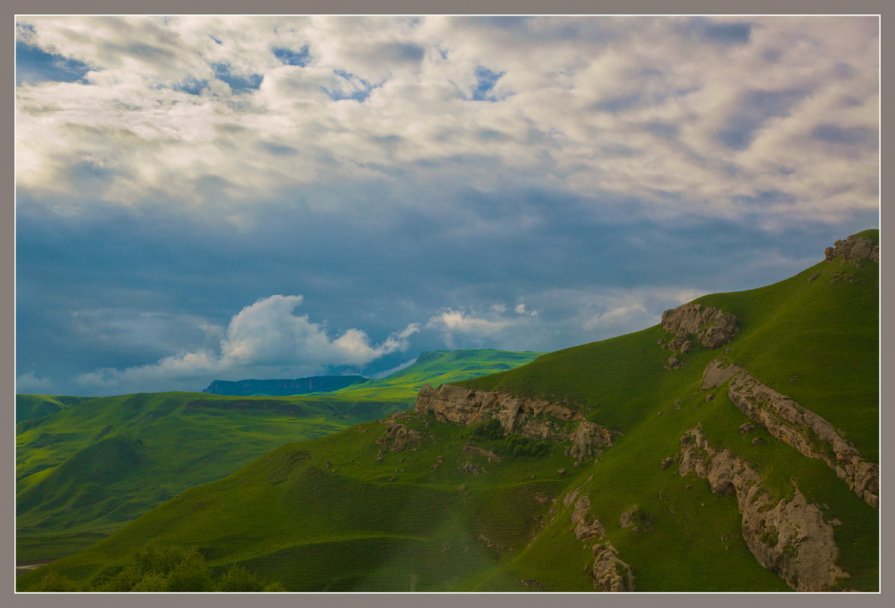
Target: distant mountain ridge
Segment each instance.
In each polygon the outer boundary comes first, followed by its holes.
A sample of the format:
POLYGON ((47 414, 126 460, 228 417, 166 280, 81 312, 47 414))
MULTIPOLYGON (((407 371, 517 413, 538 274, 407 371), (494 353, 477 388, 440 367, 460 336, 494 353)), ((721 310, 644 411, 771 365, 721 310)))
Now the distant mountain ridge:
POLYGON ((317 376, 293 379, 248 379, 236 381, 214 380, 202 392, 213 394, 237 396, 283 396, 336 391, 367 380, 367 378, 357 375, 349 376, 317 376))

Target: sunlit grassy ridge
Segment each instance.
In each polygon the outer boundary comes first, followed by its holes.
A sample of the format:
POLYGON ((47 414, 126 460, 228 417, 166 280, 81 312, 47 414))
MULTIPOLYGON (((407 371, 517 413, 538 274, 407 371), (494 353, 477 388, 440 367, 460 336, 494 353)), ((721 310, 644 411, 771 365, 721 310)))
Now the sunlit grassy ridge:
POLYGON ((579 408, 588 418, 620 433, 615 442, 596 462, 575 468, 562 443, 547 444, 545 454, 514 452, 509 440, 411 413, 389 422, 367 422, 325 437, 282 446, 219 482, 189 489, 94 547, 19 578, 21 589, 39 587, 50 575, 82 589, 106 585, 147 544, 196 548, 218 573, 238 565, 266 584, 280 584, 288 590, 591 590, 592 543, 575 539, 564 494, 579 487, 591 500, 591 513, 603 523, 607 537, 632 568, 640 591, 786 591, 783 581, 758 564, 743 541, 735 497, 713 495, 705 481, 659 465, 663 458, 677 456, 681 434, 700 423, 711 442, 749 460, 762 476, 766 489, 779 497, 791 496, 794 484, 834 522, 840 566, 851 575, 841 584, 848 589, 878 589, 878 512, 856 497, 824 463, 804 457, 761 429, 742 435, 737 427, 748 420, 729 401, 723 387, 707 393, 699 387, 704 367, 718 357, 742 365, 758 378, 833 422, 871 460, 878 456, 878 265, 835 261, 821 263, 778 284, 744 292, 706 296, 699 301, 734 312, 739 318, 740 333, 725 349, 709 350, 699 347, 683 356, 684 367, 670 371, 663 366, 670 353, 658 344, 668 335, 659 327, 542 356, 526 366, 462 383, 470 387, 545 397, 579 408), (423 440, 403 452, 390 452, 378 443, 393 421, 420 432, 423 440), (620 527, 620 516, 636 505, 651 524, 640 532, 620 527), (498 463, 466 449, 470 444, 502 456, 498 463))

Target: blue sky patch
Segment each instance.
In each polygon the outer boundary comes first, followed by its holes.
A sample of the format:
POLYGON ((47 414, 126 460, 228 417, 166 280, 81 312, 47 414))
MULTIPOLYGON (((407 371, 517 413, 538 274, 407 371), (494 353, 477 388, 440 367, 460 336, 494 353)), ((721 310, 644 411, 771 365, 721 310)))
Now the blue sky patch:
POLYGON ((273 54, 286 65, 304 67, 311 61, 309 46, 305 45, 300 50, 296 51, 290 48, 278 47, 273 48, 273 54))
POLYGON ((475 76, 477 80, 476 86, 473 90, 472 99, 476 101, 497 101, 491 94, 496 84, 506 72, 496 72, 484 66, 478 66, 475 70, 475 76))
POLYGON ((246 76, 232 74, 231 65, 224 63, 216 63, 211 66, 214 71, 216 78, 228 84, 234 92, 239 92, 249 90, 255 90, 259 88, 264 76, 260 74, 250 74, 246 76))
POLYGON ((190 77, 172 86, 174 90, 192 95, 200 95, 204 89, 209 85, 208 80, 200 79, 190 77))
POLYGON ((85 63, 58 55, 49 53, 35 46, 17 40, 16 45, 16 85, 33 84, 44 81, 65 82, 85 82, 84 77, 90 68, 85 63))
POLYGON ((332 89, 325 87, 321 87, 324 92, 334 101, 338 101, 348 99, 353 99, 360 102, 366 101, 373 89, 377 88, 382 85, 374 85, 364 79, 344 70, 337 69, 333 71, 336 75, 345 80, 352 85, 359 84, 361 88, 347 92, 342 90, 332 89))

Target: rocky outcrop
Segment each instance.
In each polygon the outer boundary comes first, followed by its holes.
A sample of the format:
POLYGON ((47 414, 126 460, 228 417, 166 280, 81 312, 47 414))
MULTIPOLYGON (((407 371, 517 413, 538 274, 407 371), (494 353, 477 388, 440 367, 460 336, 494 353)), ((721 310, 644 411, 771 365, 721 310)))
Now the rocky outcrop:
POLYGON ((792 500, 773 499, 763 486, 761 477, 749 462, 733 455, 727 449, 717 450, 711 447, 698 426, 687 432, 681 439, 679 474, 683 475, 692 472, 708 481, 714 494, 735 494, 741 516, 743 537, 749 549, 761 565, 775 572, 792 588, 798 591, 820 591, 836 589, 839 580, 849 575, 837 565, 838 549, 834 540, 833 524, 825 521, 819 507, 809 503, 796 487, 792 500))
POLYGON ((568 451, 568 455, 574 458, 578 462, 582 462, 596 458, 602 451, 606 447, 610 446, 612 442, 612 435, 610 431, 596 424, 585 420, 581 420, 572 433, 570 437, 572 444, 568 451))
POLYGON ((515 433, 534 438, 571 442, 568 454, 580 462, 594 458, 612 443, 612 432, 586 420, 580 413, 565 405, 541 399, 518 396, 506 393, 474 390, 450 385, 442 385, 436 390, 426 384, 417 395, 416 411, 423 414, 432 413, 437 420, 466 425, 470 425, 497 419, 505 433, 515 433))
POLYGON ((594 588, 598 591, 611 592, 625 592, 634 591, 634 575, 629 565, 620 558, 617 549, 610 543, 604 543, 593 546, 594 561, 592 572, 594 588))
POLYGON ((879 495, 879 468, 877 464, 863 460, 858 450, 845 439, 831 423, 788 397, 763 384, 744 369, 735 365, 727 365, 715 359, 704 370, 702 387, 706 389, 716 388, 729 381, 728 396, 737 408, 753 421, 764 426, 773 436, 796 449, 805 456, 823 461, 860 497, 873 507, 878 507, 879 495))
POLYGON ((867 238, 857 235, 852 235, 843 240, 837 240, 832 247, 825 248, 825 261, 831 261, 837 259, 855 261, 868 260, 875 263, 879 263, 879 245, 867 238))
POLYGON ((665 311, 662 316, 661 325, 665 330, 673 334, 673 338, 666 344, 667 349, 684 354, 692 347, 692 341, 696 340, 704 347, 714 349, 724 345, 737 335, 737 320, 734 315, 720 309, 695 303, 689 303, 672 310, 665 311))
POLYGON ((392 452, 400 452, 416 446, 422 440, 422 436, 418 431, 411 429, 400 423, 395 423, 388 428, 383 436, 375 442, 383 449, 392 452))
POLYGON ((571 521, 573 525, 573 531, 577 539, 582 541, 600 538, 605 534, 605 529, 598 519, 591 517, 590 510, 591 505, 590 500, 587 496, 577 496, 577 492, 568 494, 563 503, 569 504, 569 498, 572 497, 574 501, 574 506, 571 515, 571 521))

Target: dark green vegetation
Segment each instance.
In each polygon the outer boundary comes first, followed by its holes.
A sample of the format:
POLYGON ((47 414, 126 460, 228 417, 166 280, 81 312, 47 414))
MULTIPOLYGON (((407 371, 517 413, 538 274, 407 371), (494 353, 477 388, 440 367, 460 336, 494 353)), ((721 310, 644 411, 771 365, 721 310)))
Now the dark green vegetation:
MULTIPOLYGON (((573 489, 590 498, 590 512, 605 526, 605 537, 633 569, 638 591, 785 591, 782 580, 758 564, 742 538, 736 498, 712 494, 706 481, 659 465, 665 457, 676 458, 684 432, 700 423, 711 443, 751 462, 769 491, 782 498, 792 495, 793 483, 833 521, 840 566, 851 575, 841 583, 846 589, 878 589, 878 512, 853 494, 824 463, 803 456, 762 429, 743 434, 737 428, 748 420, 729 401, 724 387, 707 392, 700 388, 702 371, 716 357, 741 365, 758 378, 833 422, 869 460, 878 458, 878 265, 835 260, 821 263, 781 283, 745 292, 706 296, 698 301, 736 314, 741 332, 725 347, 712 351, 698 346, 684 355, 681 369, 664 368, 670 353, 659 344, 669 336, 659 327, 546 355, 526 366, 462 383, 471 387, 551 399, 579 409, 587 418, 618 433, 613 445, 595 461, 575 467, 563 442, 546 442, 505 435, 491 422, 466 427, 436 421, 433 416, 402 412, 386 421, 367 422, 325 437, 282 446, 221 481, 187 490, 91 548, 19 577, 19 589, 47 588, 50 583, 98 590, 134 563, 136 553, 147 544, 198 551, 213 572, 244 572, 262 585, 279 585, 288 590, 593 590, 591 544, 576 539, 571 520, 573 505, 562 500, 573 489), (394 423, 405 426, 410 438, 397 452, 384 438, 394 423), (637 526, 622 527, 622 514, 629 512, 637 526)), ((136 459, 140 446, 128 444, 136 459)))
POLYGON ((223 395, 252 396, 285 396, 302 394, 332 392, 367 380, 363 376, 320 376, 292 379, 250 379, 235 381, 214 380, 202 392, 223 395))
POLYGON ((146 511, 190 487, 222 478, 279 445, 297 440, 319 437, 411 407, 417 383, 445 378, 464 379, 531 361, 533 354, 498 351, 464 351, 460 353, 434 353, 421 356, 421 361, 390 378, 365 382, 360 392, 288 397, 228 397, 197 393, 156 393, 97 398, 82 398, 17 395, 17 413, 21 414, 17 428, 17 561, 26 563, 54 559, 87 547, 146 511))

